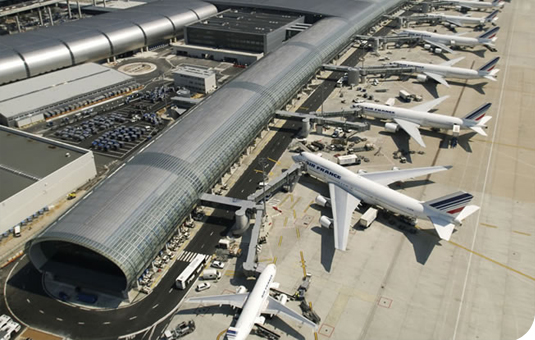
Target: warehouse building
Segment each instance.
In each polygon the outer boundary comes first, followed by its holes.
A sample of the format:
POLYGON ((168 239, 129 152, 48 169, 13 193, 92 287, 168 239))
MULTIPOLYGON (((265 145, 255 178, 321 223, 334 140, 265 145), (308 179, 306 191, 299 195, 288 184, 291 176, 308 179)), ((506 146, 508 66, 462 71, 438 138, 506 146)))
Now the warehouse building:
POLYGON ((10 128, 0 126, 0 234, 4 234, 17 225, 21 225, 35 217, 57 201, 66 197, 69 193, 83 185, 96 176, 96 169, 92 152, 87 150, 10 128))
POLYGON ((227 49, 245 51, 255 53, 267 53, 272 51, 279 47, 286 38, 286 28, 296 24, 304 22, 304 17, 294 15, 253 10, 239 9, 241 10, 228 10, 219 14, 192 24, 185 27, 185 44, 205 46, 221 49, 227 49))
POLYGON ((126 95, 140 88, 133 78, 115 70, 93 63, 89 63, 13 83, 0 86, 0 124, 12 127, 22 127, 66 114, 90 106, 117 96, 126 95))
POLYGON ((195 93, 207 94, 216 90, 217 86, 216 73, 212 69, 195 66, 180 66, 177 70, 173 71, 174 87, 183 87, 195 93))
MULTIPOLYGON (((135 286, 137 280, 199 201, 200 195, 210 189, 232 165, 266 126, 276 110, 284 106, 315 74, 322 64, 334 58, 340 50, 350 42, 353 35, 362 32, 387 11, 402 4, 403 0, 335 0, 328 2, 320 0, 290 0, 282 4, 274 0, 248 0, 252 5, 296 11, 300 8, 325 16, 311 27, 291 39, 256 63, 198 105, 178 123, 173 125, 148 147, 134 157, 112 176, 107 178, 80 203, 53 225, 28 244, 30 261, 40 270, 61 281, 126 297, 128 290, 135 286)), ((243 5, 244 0, 220 0, 226 4, 243 5)))

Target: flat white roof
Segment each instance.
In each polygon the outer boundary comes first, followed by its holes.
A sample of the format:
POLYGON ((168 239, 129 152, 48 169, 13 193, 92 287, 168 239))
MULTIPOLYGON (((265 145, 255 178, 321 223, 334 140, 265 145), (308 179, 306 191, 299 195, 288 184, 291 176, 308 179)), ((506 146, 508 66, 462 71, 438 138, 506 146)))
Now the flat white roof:
POLYGON ((103 87, 114 85, 132 79, 131 77, 112 69, 93 63, 87 63, 35 77, 19 81, 8 85, 0 86, 0 114, 7 118, 14 117, 24 113, 36 110, 42 107, 46 106, 101 89, 103 87))
POLYGON ((214 71, 210 69, 197 67, 189 66, 182 66, 172 73, 191 76, 198 78, 207 78, 212 76, 216 73, 214 71))

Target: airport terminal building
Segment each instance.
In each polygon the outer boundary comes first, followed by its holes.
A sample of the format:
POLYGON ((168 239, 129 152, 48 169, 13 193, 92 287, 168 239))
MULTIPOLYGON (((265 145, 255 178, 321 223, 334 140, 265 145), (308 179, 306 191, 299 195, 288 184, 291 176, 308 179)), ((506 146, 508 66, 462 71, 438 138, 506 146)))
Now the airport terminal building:
MULTIPOLYGON (((27 245, 31 261, 40 270, 54 276, 58 280, 124 297, 151 262, 198 202, 201 194, 208 191, 230 167, 266 126, 276 110, 284 106, 313 77, 322 64, 330 60, 349 43, 352 36, 362 32, 369 27, 383 14, 402 4, 403 0, 352 1, 348 0, 322 1, 291 0, 286 2, 251 0, 237 0, 225 1, 213 0, 209 1, 162 1, 149 4, 161 11, 184 11, 192 15, 200 8, 206 16, 215 14, 217 6, 247 7, 313 15, 320 19, 309 28, 288 40, 202 102, 177 123, 173 124, 160 138, 134 157, 112 176, 107 178, 80 203, 27 245), (215 120, 213 112, 219 112, 215 120), (195 10, 185 8, 195 6, 195 10)), ((73 64, 72 58, 53 65, 46 60, 40 60, 41 67, 34 69, 32 64, 20 59, 21 51, 17 54, 11 49, 13 58, 19 58, 20 71, 0 69, 0 80, 9 81, 73 64)), ((135 19, 147 25, 158 23, 161 17, 149 11, 141 11, 144 6, 121 12, 102 15, 89 21, 108 22, 107 16, 113 17, 114 27, 126 25, 129 19, 116 17, 128 11, 137 11, 135 19)), ((148 42, 140 30, 140 40, 110 51, 110 38, 101 55, 116 55, 115 51, 125 51, 128 46, 137 48, 148 42)), ((73 28, 66 25, 53 27, 59 36, 67 34, 73 28)), ((160 37, 178 33, 176 25, 160 37)), ((26 34, 10 37, 23 43, 26 34)), ((131 29, 137 32, 142 25, 127 24, 136 27, 131 29)), ((96 57, 91 57, 73 60, 83 62, 96 57)), ((4 47, 0 60, 0 64, 7 52, 4 47)), ((0 39, 0 47, 7 45, 5 39, 0 39)))

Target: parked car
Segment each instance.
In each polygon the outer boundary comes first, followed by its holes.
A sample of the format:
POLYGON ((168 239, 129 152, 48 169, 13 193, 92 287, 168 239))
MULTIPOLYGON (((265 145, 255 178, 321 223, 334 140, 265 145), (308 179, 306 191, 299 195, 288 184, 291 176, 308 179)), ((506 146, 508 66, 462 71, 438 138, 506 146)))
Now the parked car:
POLYGON ((211 287, 210 283, 206 282, 204 282, 200 283, 196 288, 197 293, 198 292, 206 290, 210 288, 211 287))
POLYGON ((221 269, 225 268, 224 267, 224 263, 223 263, 220 261, 213 261, 211 265, 211 267, 221 269))

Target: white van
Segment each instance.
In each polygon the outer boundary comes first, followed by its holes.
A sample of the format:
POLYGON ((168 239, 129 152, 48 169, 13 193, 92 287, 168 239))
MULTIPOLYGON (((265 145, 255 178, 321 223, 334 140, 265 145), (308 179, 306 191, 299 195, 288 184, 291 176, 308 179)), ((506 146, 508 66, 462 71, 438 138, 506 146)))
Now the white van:
POLYGON ((20 225, 18 225, 14 227, 13 231, 14 237, 20 237, 21 235, 20 229, 20 225))

